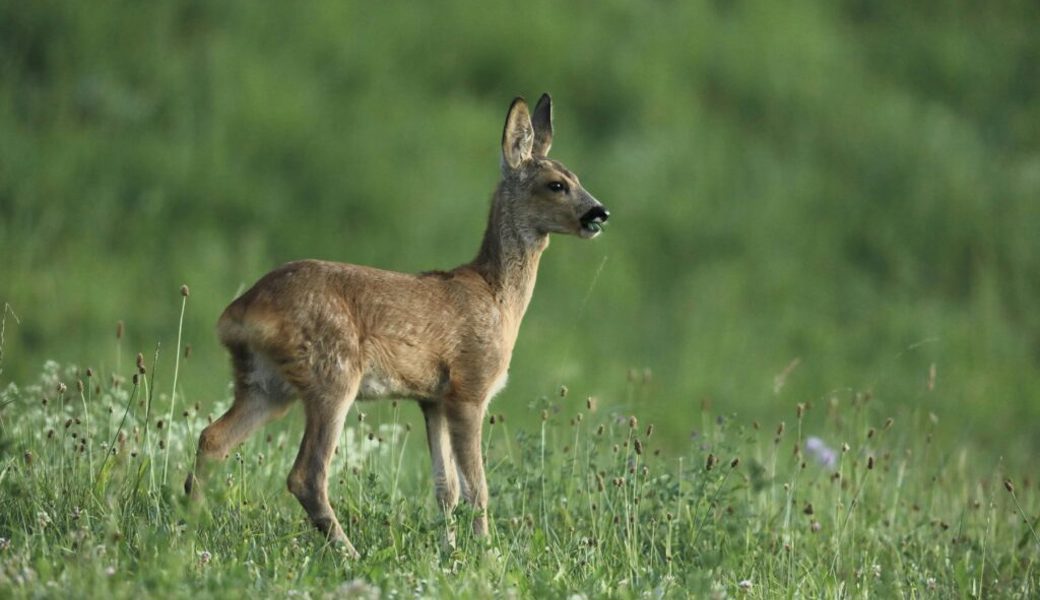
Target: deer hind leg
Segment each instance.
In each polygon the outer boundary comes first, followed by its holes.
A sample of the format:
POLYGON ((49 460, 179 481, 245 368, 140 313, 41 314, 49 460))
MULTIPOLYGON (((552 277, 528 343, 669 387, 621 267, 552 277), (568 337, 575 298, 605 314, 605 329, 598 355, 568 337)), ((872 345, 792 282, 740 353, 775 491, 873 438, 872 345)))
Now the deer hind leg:
POLYGON ((428 442, 432 466, 432 474, 437 501, 448 522, 444 545, 452 549, 455 545, 455 531, 452 514, 459 500, 460 490, 457 468, 452 449, 448 422, 444 405, 439 402, 425 402, 421 404, 426 424, 428 442))
POLYGON ((185 482, 185 492, 198 499, 201 495, 200 486, 213 464, 226 458, 231 450, 261 426, 284 415, 291 406, 293 398, 292 390, 279 376, 271 365, 262 358, 244 348, 233 352, 233 368, 235 373, 234 400, 231 407, 224 415, 204 429, 200 436, 194 469, 189 473, 185 482))
POLYGON ((329 502, 327 486, 329 466, 342 431, 346 415, 356 396, 361 377, 352 376, 334 385, 324 383, 302 392, 306 419, 305 431, 299 452, 287 480, 288 488, 306 510, 313 524, 330 541, 343 545, 349 554, 356 557, 357 553, 344 532, 329 502))
POLYGON ((488 530, 487 517, 488 490, 483 462, 481 441, 483 416, 485 408, 483 403, 465 403, 457 401, 446 406, 448 424, 452 449, 458 465, 458 470, 463 480, 463 495, 466 501, 478 510, 473 522, 473 529, 476 536, 485 536, 488 530))

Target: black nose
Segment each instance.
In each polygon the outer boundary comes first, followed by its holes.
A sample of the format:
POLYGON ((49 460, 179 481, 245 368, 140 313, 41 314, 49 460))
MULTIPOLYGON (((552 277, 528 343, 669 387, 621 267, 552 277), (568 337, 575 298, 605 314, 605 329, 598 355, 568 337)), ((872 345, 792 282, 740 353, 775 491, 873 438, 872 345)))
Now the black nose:
POLYGON ((607 221, 609 217, 609 212, 601 205, 594 207, 588 211, 580 218, 583 223, 602 223, 607 221))

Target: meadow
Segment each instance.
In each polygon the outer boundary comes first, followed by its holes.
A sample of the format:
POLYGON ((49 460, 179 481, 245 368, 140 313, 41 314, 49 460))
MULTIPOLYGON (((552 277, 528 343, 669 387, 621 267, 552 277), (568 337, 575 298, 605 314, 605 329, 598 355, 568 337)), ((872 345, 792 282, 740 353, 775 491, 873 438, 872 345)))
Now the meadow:
POLYGON ((324 0, 286 6, 170 0, 141 4, 0 1, 0 596, 220 596, 239 589, 270 595, 601 597, 686 596, 1029 597, 1037 595, 1040 428, 1040 201, 1040 8, 1026 0, 979 6, 953 2, 606 2, 596 7, 544 2, 476 10, 461 1, 409 7, 324 0), (556 238, 546 253, 511 366, 509 387, 492 403, 487 435, 492 534, 487 543, 462 535, 454 552, 438 545, 447 521, 435 509, 419 412, 410 402, 358 405, 344 437, 333 501, 363 558, 355 564, 321 544, 284 482, 302 426, 298 410, 241 447, 226 468, 223 488, 201 508, 186 504, 179 490, 200 428, 228 402, 229 370, 212 328, 223 306, 266 271, 288 260, 312 256, 410 272, 460 265, 476 253, 498 171, 499 135, 510 99, 545 92, 556 99, 554 152, 612 212, 609 229, 596 241, 556 238))

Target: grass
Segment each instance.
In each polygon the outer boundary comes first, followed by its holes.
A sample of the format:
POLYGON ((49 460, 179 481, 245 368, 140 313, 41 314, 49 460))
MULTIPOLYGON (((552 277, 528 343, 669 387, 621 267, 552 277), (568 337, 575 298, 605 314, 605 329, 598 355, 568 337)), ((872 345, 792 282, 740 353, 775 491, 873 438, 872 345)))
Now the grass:
MULTIPOLYGON (((201 506, 186 501, 178 485, 193 460, 193 445, 202 427, 225 409, 229 400, 203 406, 174 386, 181 408, 170 420, 171 397, 154 377, 158 350, 150 362, 139 353, 134 374, 47 363, 37 381, 7 387, 0 397, 0 596, 217 597, 233 593, 311 597, 640 597, 1035 597, 1040 585, 1037 482, 1015 474, 1012 466, 979 460, 970 444, 937 445, 941 418, 909 407, 886 413, 887 402, 861 390, 833 394, 824 402, 791 406, 789 422, 767 425, 712 411, 708 404, 688 418, 695 431, 678 451, 663 447, 652 423, 641 421, 639 404, 653 393, 648 374, 634 373, 617 397, 586 398, 578 382, 530 404, 537 426, 516 427, 496 409, 512 400, 507 392, 492 407, 485 434, 491 501, 491 535, 477 540, 462 526, 455 550, 440 546, 447 522, 436 507, 427 468, 424 432, 411 426, 418 412, 405 402, 361 403, 354 408, 335 460, 330 488, 335 508, 362 558, 352 562, 314 532, 284 484, 302 428, 297 414, 253 437, 230 457, 201 506)), ((454 518, 468 523, 465 506, 454 518)))
POLYGON ((1040 135, 1040 4, 1021 0, 978 7, 877 2, 608 3, 599 8, 535 1, 519 19, 510 6, 478 11, 458 0, 405 8, 317 0, 301 6, 161 0, 137 6, 69 1, 0 4, 0 459, 0 595, 217 596, 235 590, 318 596, 358 580, 345 594, 456 596, 684 596, 1036 596, 1040 418, 1040 247, 1037 242, 1040 135), (296 413, 239 449, 205 508, 186 506, 179 490, 200 428, 226 404, 227 361, 211 330, 222 307, 264 272, 290 259, 325 258, 409 272, 462 264, 478 247, 496 174, 502 117, 511 97, 554 94, 559 135, 553 150, 612 211, 610 232, 590 244, 562 238, 547 252, 487 441, 493 532, 487 543, 463 536, 455 552, 443 553, 418 411, 409 404, 366 404, 344 438, 332 498, 363 559, 349 564, 318 540, 283 483, 302 427, 296 413))

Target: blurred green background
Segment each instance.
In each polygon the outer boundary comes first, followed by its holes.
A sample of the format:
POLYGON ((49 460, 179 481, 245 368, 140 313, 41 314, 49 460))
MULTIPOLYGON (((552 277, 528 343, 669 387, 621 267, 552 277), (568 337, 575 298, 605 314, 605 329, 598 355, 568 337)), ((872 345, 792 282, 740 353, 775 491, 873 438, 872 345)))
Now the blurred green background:
POLYGON ((700 425, 701 405, 751 421, 792 420, 796 401, 840 408, 856 391, 869 392, 891 412, 907 407, 939 415, 945 433, 1003 454, 1036 455, 1040 442, 1040 7, 1032 0, 994 3, 874 1, 794 2, 534 2, 505 6, 451 2, 405 5, 331 0, 301 3, 162 1, 148 2, 0 1, 0 297, 21 319, 8 318, 0 384, 33 380, 46 358, 111 369, 115 363, 115 322, 126 321, 123 367, 162 342, 160 376, 169 381, 182 282, 192 286, 184 334, 194 353, 181 372, 184 394, 205 406, 227 392, 228 368, 212 327, 223 306, 268 269, 293 258, 316 257, 411 271, 455 266, 475 256, 497 176, 500 129, 511 98, 551 91, 556 101, 556 156, 613 212, 609 231, 594 242, 558 237, 543 259, 539 282, 514 357, 510 384, 491 409, 522 420, 563 382, 572 389, 566 405, 594 393, 605 407, 637 413, 677 443, 700 425))

